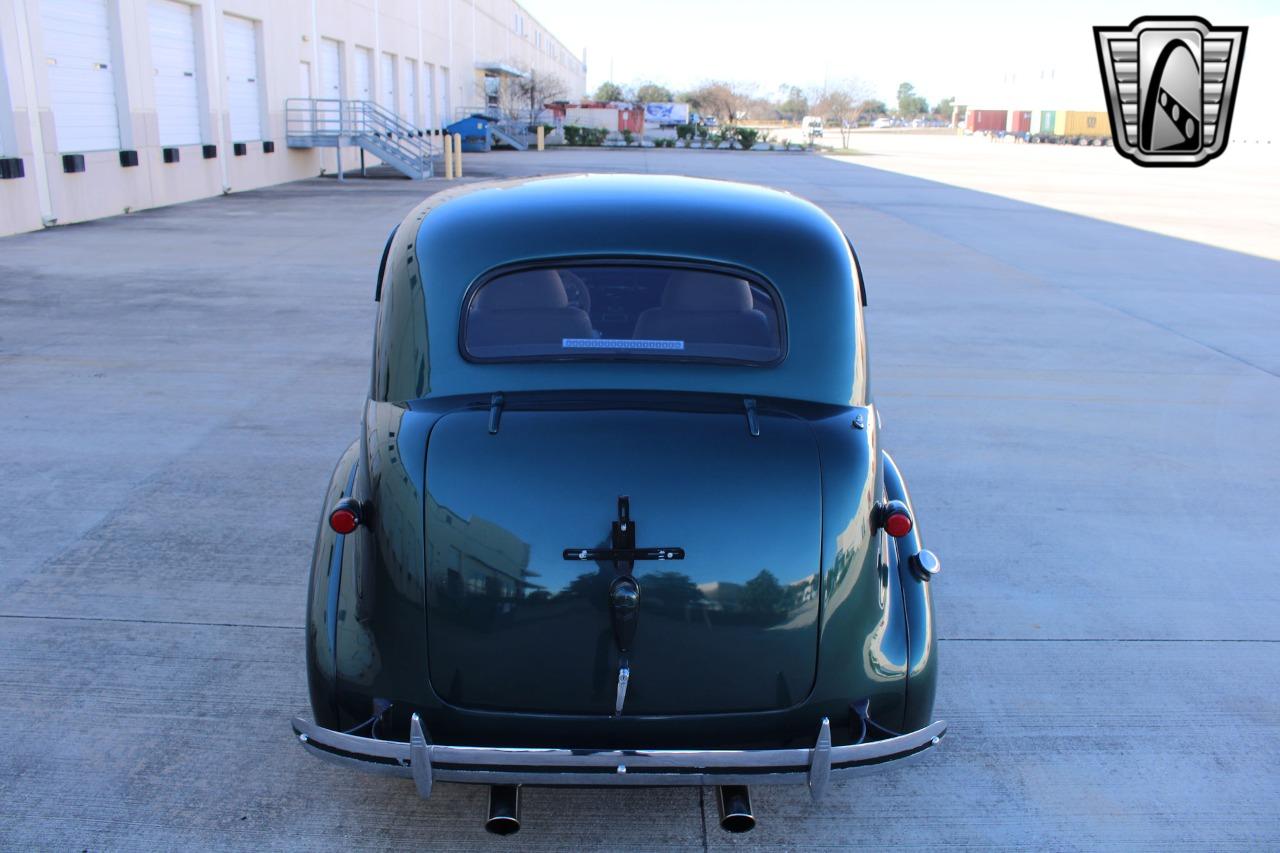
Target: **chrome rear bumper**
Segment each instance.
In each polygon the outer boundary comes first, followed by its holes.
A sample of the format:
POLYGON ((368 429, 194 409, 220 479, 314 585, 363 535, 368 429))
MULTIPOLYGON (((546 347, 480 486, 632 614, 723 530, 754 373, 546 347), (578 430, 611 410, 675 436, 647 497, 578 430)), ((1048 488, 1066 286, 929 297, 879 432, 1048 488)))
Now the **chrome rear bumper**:
POLYGON ((493 784, 688 786, 715 785, 806 784, 815 799, 821 798, 829 781, 879 769, 914 758, 937 745, 948 730, 944 721, 890 739, 852 745, 832 746, 829 720, 823 718, 813 748, 730 750, 609 750, 454 746, 429 743, 417 714, 413 715, 409 742, 372 739, 328 730, 298 716, 291 723, 302 745, 315 754, 336 763, 367 771, 413 778, 421 796, 429 796, 434 781, 493 784))

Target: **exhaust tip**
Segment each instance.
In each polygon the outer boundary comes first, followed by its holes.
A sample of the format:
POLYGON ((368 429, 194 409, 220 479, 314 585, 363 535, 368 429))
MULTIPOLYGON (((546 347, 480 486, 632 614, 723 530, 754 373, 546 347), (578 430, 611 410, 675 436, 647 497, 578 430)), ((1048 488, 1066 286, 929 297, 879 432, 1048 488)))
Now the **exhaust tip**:
POLYGON ((496 817, 490 817, 485 823, 485 830, 490 833, 501 836, 505 836, 514 834, 520 830, 520 823, 517 819, 507 816, 498 816, 496 817))
POLYGON ((756 822, 752 809, 749 791, 746 786, 727 785, 716 787, 716 796, 720 819, 719 823, 722 829, 731 833, 744 833, 755 829, 756 822))
POLYGON ((513 835, 521 829, 520 814, 520 793, 519 786, 511 785, 494 785, 490 787, 488 816, 484 825, 487 832, 501 836, 513 835))
POLYGON ((754 817, 750 814, 734 813, 736 814, 726 815, 720 822, 721 827, 725 830, 731 833, 743 833, 748 832, 754 829, 756 822, 754 817))

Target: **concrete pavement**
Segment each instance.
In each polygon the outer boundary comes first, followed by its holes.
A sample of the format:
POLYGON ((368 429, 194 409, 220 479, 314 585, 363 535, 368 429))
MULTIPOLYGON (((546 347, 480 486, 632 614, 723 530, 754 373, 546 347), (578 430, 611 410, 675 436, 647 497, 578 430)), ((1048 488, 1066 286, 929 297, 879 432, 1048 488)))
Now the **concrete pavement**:
POLYGON ((522 833, 503 842, 482 832, 483 789, 446 785, 424 803, 409 783, 342 772, 305 755, 290 736, 286 719, 306 706, 301 625, 308 560, 323 487, 336 457, 354 435, 368 374, 374 269, 388 229, 437 183, 316 180, 0 240, 0 474, 7 489, 0 563, 0 847, 55 849, 324 849, 436 847, 447 849, 868 848, 1258 849, 1280 845, 1280 625, 1277 621, 1280 487, 1280 263, 912 177, 810 155, 664 151, 583 151, 471 156, 469 177, 574 170, 675 172, 758 182, 791 190, 825 207, 855 240, 867 275, 873 382, 890 446, 910 481, 927 540, 945 564, 936 586, 943 663, 937 713, 953 725, 943 749, 917 766, 839 786, 818 806, 799 788, 756 791, 757 831, 737 838, 717 829, 713 799, 700 789, 616 791, 529 789, 522 833))

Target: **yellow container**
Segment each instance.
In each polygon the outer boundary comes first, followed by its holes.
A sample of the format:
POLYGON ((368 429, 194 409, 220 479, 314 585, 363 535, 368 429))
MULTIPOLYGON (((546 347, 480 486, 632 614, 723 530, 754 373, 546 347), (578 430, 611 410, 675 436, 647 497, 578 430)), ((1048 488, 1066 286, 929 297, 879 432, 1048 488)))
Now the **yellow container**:
POLYGON ((1083 137, 1098 138, 1111 136, 1111 127, 1107 113, 1103 111, 1058 111, 1055 116, 1054 129, 1055 135, 1070 137, 1083 137))

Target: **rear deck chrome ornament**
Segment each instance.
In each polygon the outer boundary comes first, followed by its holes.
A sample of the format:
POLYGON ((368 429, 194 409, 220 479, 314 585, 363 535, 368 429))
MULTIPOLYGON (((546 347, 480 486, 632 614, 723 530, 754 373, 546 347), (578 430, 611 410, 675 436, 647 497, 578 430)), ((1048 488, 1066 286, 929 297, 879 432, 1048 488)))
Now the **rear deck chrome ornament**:
POLYGON ((1214 27, 1201 17, 1139 17, 1128 27, 1094 27, 1096 46, 1116 151, 1141 166, 1198 166, 1225 152, 1248 27, 1214 27))
MULTIPOLYGON (((635 560, 683 560, 685 555, 681 547, 636 548, 636 526, 630 515, 629 496, 618 496, 618 519, 612 522, 611 547, 607 549, 581 548, 568 548, 563 551, 563 559, 573 561, 613 561, 616 576, 608 588, 610 615, 617 649, 619 654, 618 677, 614 716, 621 716, 630 676, 629 655, 638 624, 640 592, 639 584, 632 574, 635 560)), ((748 406, 749 414, 754 410, 748 406)))
MULTIPOLYGON (((630 673, 630 669, 624 658, 619 667, 617 686, 615 712, 615 716, 621 716, 626 696, 630 673)), ((624 768, 618 772, 626 772, 624 768)))

